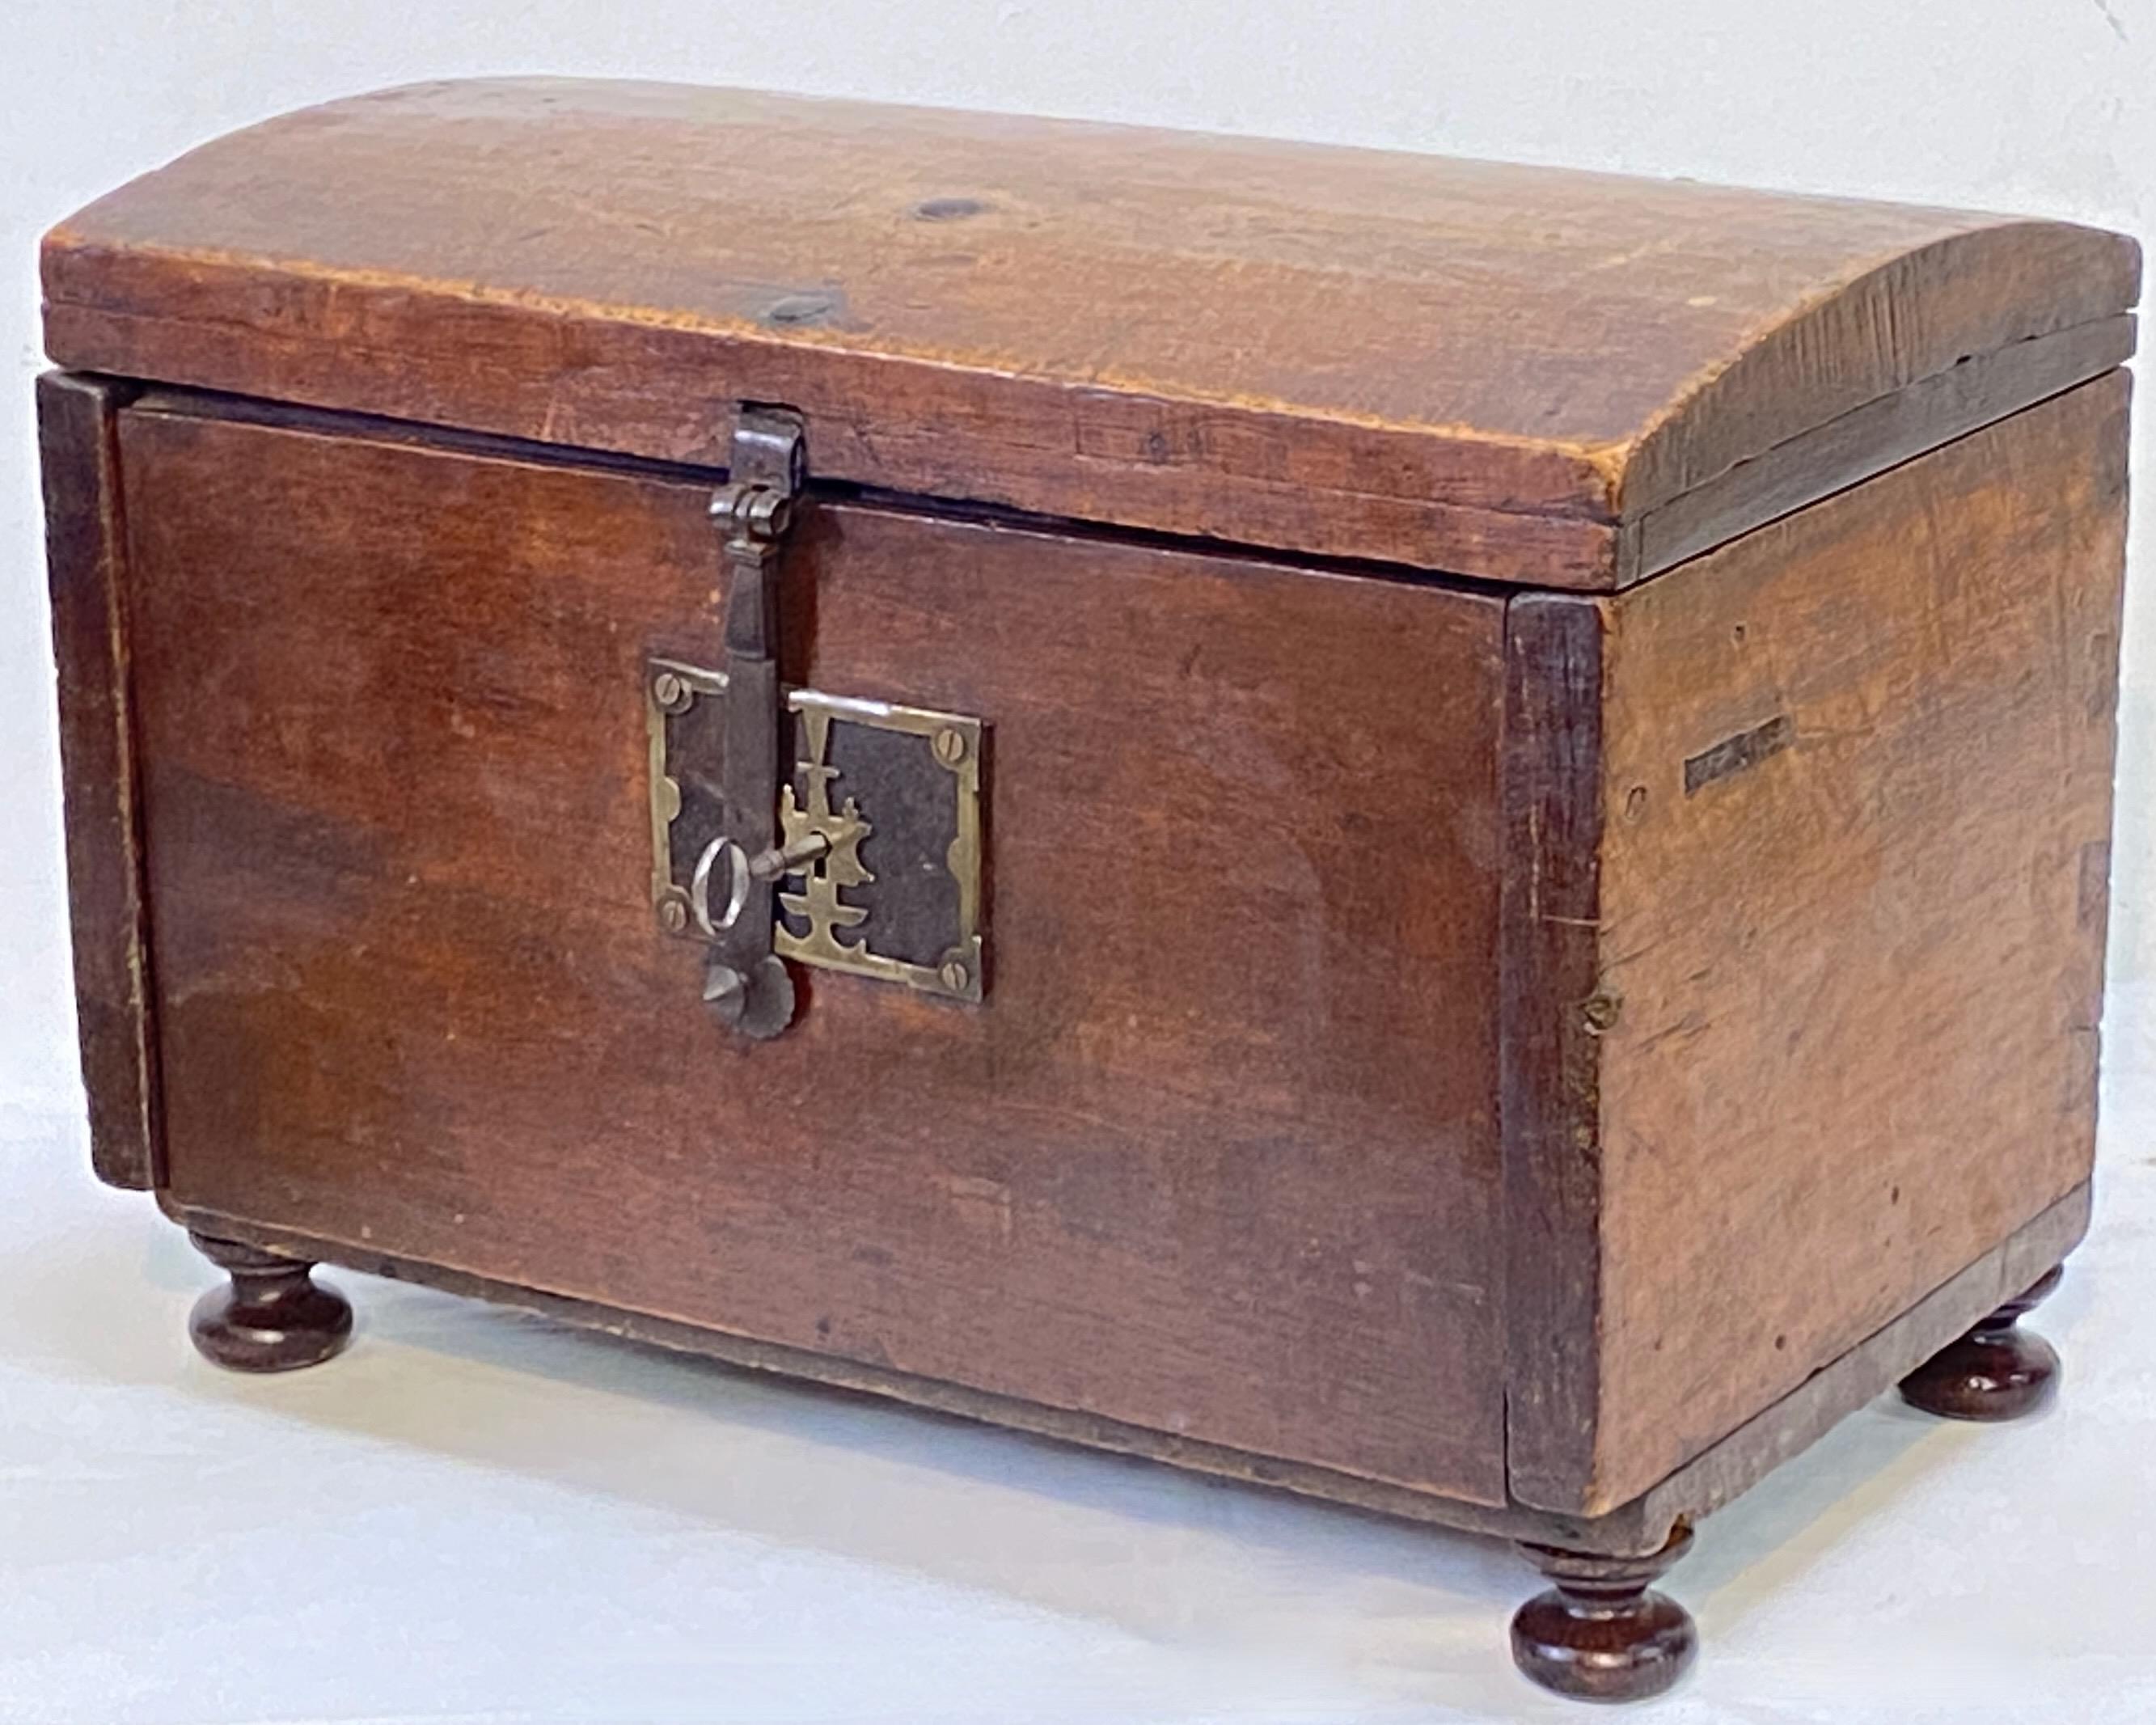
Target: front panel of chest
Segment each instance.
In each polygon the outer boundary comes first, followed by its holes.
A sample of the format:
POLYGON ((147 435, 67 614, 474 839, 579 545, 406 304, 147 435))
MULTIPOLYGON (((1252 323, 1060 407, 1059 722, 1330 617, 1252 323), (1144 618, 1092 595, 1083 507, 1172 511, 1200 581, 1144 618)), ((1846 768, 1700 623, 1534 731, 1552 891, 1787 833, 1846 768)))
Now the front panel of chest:
POLYGON ((122 415, 130 619, 169 1199, 541 1289, 1484 1502, 1504 1500, 1496 1001, 1502 603, 1462 591, 829 501, 803 507, 777 577, 782 744, 791 823, 826 850, 781 880, 780 945, 875 952, 896 968, 788 960, 798 997, 789 1028, 757 1042, 721 1023, 694 926, 727 896, 693 828, 726 777, 721 689, 726 569, 706 480, 439 448, 342 427, 254 424, 171 401, 122 415))

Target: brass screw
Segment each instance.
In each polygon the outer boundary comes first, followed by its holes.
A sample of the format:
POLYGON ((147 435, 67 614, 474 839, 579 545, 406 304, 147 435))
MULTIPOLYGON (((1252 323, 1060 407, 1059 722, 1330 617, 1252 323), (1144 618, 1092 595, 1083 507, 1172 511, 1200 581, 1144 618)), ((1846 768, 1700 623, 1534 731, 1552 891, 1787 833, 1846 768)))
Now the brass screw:
POLYGON ((955 728, 947 726, 935 732, 931 746, 935 758, 946 767, 954 767, 964 758, 967 745, 964 735, 955 728))
POLYGON ((679 676, 672 672, 662 671, 654 678, 652 686, 652 694, 655 703, 663 711, 670 712, 677 711, 687 704, 687 690, 679 676))
POLYGON ((963 993, 968 985, 969 975, 966 965, 959 960, 953 959, 944 962, 940 969, 939 977, 945 988, 953 993, 963 993))
POLYGON ((685 928, 687 921, 687 909, 677 898, 669 897, 660 902, 658 911, 659 919, 663 928, 670 933, 680 933, 685 928))
POLYGON ((1590 1034, 1599 1034, 1614 1027, 1621 1013, 1621 1001, 1619 997, 1605 993, 1598 993, 1587 999, 1582 1005, 1583 1014, 1590 1034))

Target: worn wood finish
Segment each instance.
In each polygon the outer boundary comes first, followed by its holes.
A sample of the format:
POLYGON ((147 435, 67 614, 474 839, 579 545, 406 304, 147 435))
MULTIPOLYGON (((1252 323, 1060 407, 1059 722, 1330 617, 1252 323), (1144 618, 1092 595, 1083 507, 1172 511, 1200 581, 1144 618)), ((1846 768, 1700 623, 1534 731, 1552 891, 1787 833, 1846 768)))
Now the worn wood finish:
MULTIPOLYGON (((1640 1548, 1636 1519, 1589 1523, 1513 1504, 1488 1504, 1392 1485, 1353 1473, 1271 1457, 1090 1413, 994 1394, 958 1384, 916 1377, 873 1363, 758 1340, 721 1330, 565 1296, 345 1241, 176 1203, 161 1193, 160 1204, 181 1226, 246 1241, 295 1263, 327 1264, 536 1313, 557 1322, 751 1370, 769 1372, 850 1392, 886 1398, 937 1414, 988 1423, 1046 1439, 1140 1458, 1402 1520, 1502 1538, 1566 1541, 1578 1548, 1630 1552, 1640 1548)), ((1667 1537, 1666 1520, 1644 1547, 1651 1550, 1667 1537)))
POLYGON ((992 725, 992 1002, 977 1011, 829 973, 803 973, 800 1020, 781 1040, 744 1048, 700 1005, 698 947, 659 934, 650 913, 642 667, 647 650, 708 655, 716 558, 701 485, 264 427, 146 403, 125 419, 171 1200, 553 1293, 1471 1502, 1502 1502, 1502 1243, 1496 1114, 1496 741, 1502 713, 1502 603, 1480 594, 837 505, 810 508, 787 556, 782 670, 816 688, 983 715, 992 725))
POLYGON ((1501 778, 1507 855, 1502 872, 1501 1106, 1506 1154, 1506 1222, 1508 1286, 1507 1465, 1511 1491, 1526 1501, 1563 1508, 1579 1444, 1594 1432, 1599 1405, 1601 1188, 1599 1128, 1598 938, 1603 812, 1601 788, 1604 606, 1570 595, 1527 594, 1507 606, 1507 726, 1501 778))
MULTIPOLYGON (((1507 889, 1504 1011, 1510 1052, 1506 1071, 1505 1118, 1515 1145, 1509 1178, 1508 1298, 1516 1320, 1507 1328, 1510 1337, 1510 1441, 1516 1512, 1537 1516, 1536 1531, 1575 1548, 1605 1548, 1627 1554, 1649 1548, 1678 1516, 1702 1512, 1724 1500, 1789 1452, 1967 1327, 2016 1289, 2027 1285, 2077 1238, 2086 1214, 2085 1189, 2071 1193, 2015 1238, 2017 1245, 2009 1269, 1999 1270, 1998 1252, 1978 1250, 1974 1262, 1779 1399, 1739 1420, 1727 1434, 1625 1502, 1594 1502, 1585 1495, 1529 1486, 1541 1442, 1562 1469, 1567 1434, 1599 1435, 1601 1420, 1601 1349, 1582 1345, 1605 1334, 1606 1315, 1599 1302, 1606 1288, 1599 1247, 1603 1183, 1577 1178, 1581 1167, 1598 1173, 1604 1148, 1599 1134, 1590 1134, 1584 1154, 1541 1170, 1550 1183, 1538 1188, 1535 1154, 1521 1154, 1527 1147, 1582 1142, 1569 1135, 1600 1121, 1601 1055, 1627 1003, 1595 986, 1600 973, 1591 963, 1581 969, 1582 941, 1590 958, 1599 952, 1603 919, 1594 865, 1603 849, 1599 785, 1593 768, 1604 746, 1602 697, 1580 698, 1598 690, 1606 695, 1603 659, 1607 602, 1565 597, 1522 598, 1507 608, 1511 685, 1504 824, 1516 858, 1532 839, 1526 863, 1507 889), (1520 1051, 1532 1049, 1532 1037, 1550 1028, 1537 1019, 1531 1007, 1537 989, 1578 1011, 1558 1021, 1555 1040, 1543 1051, 1546 1070, 1532 1082, 1520 1051), (1529 917, 1525 906, 1539 903, 1548 914, 1529 917), (1523 777, 1523 770, 1540 762, 1543 778, 1523 777), (1522 1205, 1548 1204, 1541 1219, 1522 1205), (1567 1377, 1566 1372, 1585 1370, 1584 1379, 1567 1377), (1597 1022, 1615 1009, 1614 1022, 1597 1022), (1524 1106, 1541 1110, 1540 1115, 1522 1111, 1524 1106)), ((516 475, 516 483, 542 482, 569 488, 558 508, 563 516, 593 515, 581 487, 618 488, 701 504, 702 486, 625 474, 588 474, 573 468, 544 469, 497 454, 484 459, 429 452, 423 446, 388 447, 377 436, 340 440, 318 429, 302 436, 213 423, 205 429, 199 416, 231 411, 225 404, 192 403, 181 397, 150 398, 136 413, 146 437, 185 432, 189 435, 291 437, 294 446, 305 446, 319 456, 323 471, 337 467, 346 450, 393 463, 371 482, 380 487, 414 485, 413 473, 435 474, 453 463, 457 472, 516 475), (394 467, 397 461, 417 464, 414 469, 394 467)), ((707 579, 710 572, 696 567, 702 554, 701 524, 694 521, 692 506, 639 555, 680 581, 707 579)), ((250 463, 233 459, 208 462, 231 476, 221 480, 204 479, 202 489, 177 481, 190 495, 199 495, 202 516, 190 530, 208 541, 218 530, 209 517, 228 506, 250 463)), ((1259 1477, 1314 1465, 1202 1438, 1163 1440, 1179 1460, 1190 1446, 1240 1458, 1236 1468, 1259 1477)), ((1415 1495, 1378 1480, 1364 1479, 1361 1495, 1327 1488, 1334 1481, 1359 1476, 1352 1471, 1316 1466, 1325 1494, 1372 1501, 1393 1513, 1409 1512, 1404 1507, 1415 1495)), ((1732 779, 1766 771, 1779 756, 1727 752, 1718 743, 1684 757, 1695 766, 1723 757, 1740 764, 1732 779)), ((257 596, 260 614, 242 608, 244 639, 254 639, 277 611, 282 592, 265 583, 257 596)), ((436 507, 446 494, 463 515, 488 501, 462 486, 450 495, 421 480, 413 493, 436 507)), ((843 522, 856 517, 927 529, 930 525, 885 510, 825 510, 829 520, 843 522)), ((555 547, 544 555, 571 561, 590 555, 594 535, 606 540, 607 530, 585 530, 566 547, 555 547)), ((963 530, 985 542, 1032 547, 1042 536, 977 526, 963 530)), ((1075 542, 1063 543, 1064 555, 1171 556, 1075 542)), ((797 609, 797 634, 821 637, 824 625, 819 599, 811 609, 797 609)), ((500 519, 522 522, 519 535, 543 540, 552 530, 534 527, 528 509, 504 512, 500 519)), ((289 1214, 278 1202, 241 1210, 255 1227, 289 1214)), ((2099 449, 2107 433, 2102 425, 2055 440, 2063 447, 2078 441, 2099 449)), ((803 591, 821 593, 829 584, 833 572, 818 562, 802 582, 803 591)), ((2043 485, 2022 459, 1990 459, 2002 472, 2023 474, 2022 484, 2043 485)), ((250 511, 241 519, 277 513, 295 524, 306 520, 296 496, 285 498, 288 510, 250 511)), ((350 555, 379 568, 395 563, 362 541, 350 555)), ((1015 1398, 987 1391, 991 1418, 1008 1418, 1015 1398)), ((213 1206, 204 1208, 203 1226, 244 1238, 239 1228, 223 1225, 213 1206)), ((215 632, 206 613, 197 629, 194 619, 172 631, 184 638, 215 632)), ((1209 572, 1229 579, 1243 579, 1244 563, 1209 564, 1209 572)), ((1382 583, 1343 582, 1344 588, 1411 593, 1382 583)), ((1103 1421, 1106 1430, 1143 1430, 1142 1422, 1103 1421)), ((483 607, 489 601, 484 590, 467 592, 462 603, 483 607)), ((416 522, 425 512, 411 509, 379 511, 416 522)), ((549 591, 546 582, 533 582, 529 564, 521 567, 525 587, 549 591)), ((1724 781, 1710 777, 1692 793, 1710 795, 1724 781)), ((293 567, 305 562, 298 544, 285 544, 293 567)), ((416 732, 401 746, 408 756, 424 746, 416 732)), ((274 657, 286 644, 264 639, 259 649, 274 657)), ((963 1384, 936 1394, 983 1395, 963 1384)), ((1281 580, 1280 572, 1257 567, 1252 578, 1281 580)), ((459 652, 460 659, 485 655, 478 644, 459 652)), ((285 713, 282 728, 294 733, 297 717, 285 713)), ((332 633, 334 619, 307 626, 332 633)), ((1644 594, 1616 602, 1620 613, 1644 594)), ((258 728, 270 702, 245 728, 258 728)), ((270 952, 277 942, 259 940, 258 949, 270 952)), ((653 523, 645 520, 637 530, 649 535, 653 523)), ((1802 727, 1792 727, 1791 738, 1801 741, 1802 727)), ((2094 882, 2100 912, 2101 875, 2094 882)), ((513 1289, 515 1276, 497 1278, 513 1289)), ((2057 412, 2072 411, 2071 403, 2057 403, 2057 412)), ((2095 562, 2102 563, 2103 547, 2097 547, 2095 562)), ((1099 1414, 1075 1415, 1078 1425, 1099 1414)), ((803 649, 798 639, 791 649, 798 655, 803 649)), ((195 579, 208 581, 209 573, 199 570, 195 579)), ((1976 460, 1982 465, 1987 452, 1977 450, 1976 460)), ((316 1247, 314 1255, 337 1255, 316 1247)), ((527 884, 543 893, 544 881, 527 884)), ((894 1375, 912 1383, 904 1369, 894 1375)), ((554 518, 542 511, 542 525, 554 518)))
POLYGON ((1606 1515, 1585 1518, 1519 1502, 1487 1505, 1388 1484, 1352 1473, 1265 1456, 1076 1410, 1050 1407, 870 1364, 542 1291, 362 1245, 179 1204, 161 1193, 158 1202, 183 1228, 252 1245, 295 1263, 329 1264, 536 1312, 559 1322, 754 1370, 767 1371, 1114 1453, 1128 1455, 1399 1519, 1591 1553, 1632 1558, 1660 1551, 1679 1522, 1697 1520, 1732 1500, 1948 1343, 2071 1249, 2087 1230, 2090 1195, 2085 1185, 1743 1426, 1637 1498, 1606 1515))
POLYGON ((1642 1494, 1607 1515, 1585 1518, 1551 1538, 1575 1548, 1630 1553, 1648 1550, 1678 1519, 1697 1519, 1729 1502, 1829 1432, 1840 1420, 1892 1388, 1909 1369, 1908 1362, 1926 1360, 2019 1289, 2025 1288, 2076 1246, 2087 1230, 2091 1191, 2085 1183, 1861 1342, 1642 1494))
POLYGON ((101 1178, 119 1187, 148 1188, 158 1168, 156 1041, 148 1018, 146 928, 129 684, 131 646, 121 480, 115 437, 116 414, 133 393, 125 383, 52 373, 38 379, 38 403, 47 521, 49 588, 55 650, 78 1024, 94 1167, 101 1178))
MULTIPOLYGON (((64 223, 44 248, 49 344, 79 372, 41 385, 85 1070, 100 1173, 152 1189, 230 1279, 197 1304, 194 1339, 219 1364, 275 1371, 327 1359, 352 1331, 317 1261, 398 1276, 757 1368, 1527 1544, 1558 1584, 1514 1620, 1520 1668, 1566 1694, 1629 1700, 1668 1687, 1693 1655, 1690 1618, 1648 1587, 1707 1514, 1890 1385, 1942 1413, 1999 1417, 2042 1400, 2056 1360, 2014 1325, 2087 1224, 2103 926, 2136 246, 2072 225, 1235 140, 649 85, 495 80, 336 102, 210 145, 64 223), (720 662, 724 566, 706 503, 750 405, 804 427, 813 483, 785 558, 773 680, 980 716, 988 986, 975 1003, 811 970, 788 1034, 747 1044, 715 1021, 685 908, 650 903, 647 660, 720 662)), ((711 838, 713 773, 736 839, 766 834, 765 780, 703 759, 763 732, 737 711, 701 743, 675 873, 711 838)), ((932 879, 951 829, 885 828, 882 882, 932 879)))
POLYGON ((799 408, 824 477, 1156 530, 1563 587, 1609 588, 1969 428, 1974 402, 1999 413, 2087 377, 2092 347, 2115 354, 2138 288, 2133 242, 2066 224, 1357 151, 649 85, 500 80, 423 85, 330 105, 217 141, 103 200, 54 231, 44 250, 48 348, 73 366, 675 460, 714 460, 738 398, 799 408))
MULTIPOLYGON (((1591 1429, 1568 1403, 1529 1434, 1515 1416, 1516 1493, 1593 1515, 1631 1499, 1814 1373, 2087 1178, 2092 1153, 2123 525, 2126 377, 2116 372, 1897 470, 1613 601, 1573 601, 1603 612, 1600 897, 1584 928, 1596 947, 1591 1142, 1518 1142, 1530 1158, 1578 1158, 1594 1190, 1548 1248, 1554 1276, 1598 1254, 1591 1429)), ((1569 992, 1544 1003, 1558 1016, 1586 1009, 1569 992)))
POLYGON ((2129 316, 2083 324, 1970 359, 1819 426, 1648 511, 1626 529, 1631 542, 1620 548, 1620 569, 1645 576, 1671 567, 1880 471, 2104 373, 2130 358, 2136 347, 2136 320, 2129 316))

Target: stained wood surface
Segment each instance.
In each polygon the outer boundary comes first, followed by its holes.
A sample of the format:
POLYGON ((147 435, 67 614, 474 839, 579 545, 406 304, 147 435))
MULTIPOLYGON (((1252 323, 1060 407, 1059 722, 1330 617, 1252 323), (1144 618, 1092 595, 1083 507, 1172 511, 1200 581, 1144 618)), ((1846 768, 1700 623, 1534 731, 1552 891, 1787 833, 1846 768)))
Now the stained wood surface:
POLYGON ((182 1225, 254 1243, 287 1257, 380 1276, 531 1312, 559 1322, 752 1370, 772 1373, 1101 1450, 1135 1456, 1410 1521, 1501 1537, 1567 1538, 1587 1550, 1630 1548, 1638 1523, 1628 1517, 1614 1521, 1609 1529, 1511 1503, 1488 1503, 1404 1487, 1339 1470, 1293 1462, 1159 1430, 909 1374, 875 1363, 780 1344, 508 1282, 360 1244, 177 1204, 160 1194, 166 1212, 182 1225), (1605 1545, 1606 1531, 1615 1531, 1621 1545, 1605 1545))
POLYGON ((1724 1506, 1826 1435, 1849 1414, 1874 1401, 1912 1368, 1964 1332, 1975 1320, 2060 1264, 2085 1236, 2091 1212, 2091 1188, 2084 1183, 2041 1212, 1995 1247, 1669 1476, 1619 1508, 1560 1537, 1594 1541, 1596 1549, 1647 1550, 1676 1520, 1702 1517, 1724 1506))
POLYGON ((1823 424, 1650 511, 1626 527, 1627 542, 1620 547, 1620 567, 1643 576, 1666 569, 1893 465, 2005 418, 2036 402, 2100 376, 2132 357, 2136 345, 2135 318, 2123 316, 2068 328, 1970 359, 1823 424))
POLYGON ((642 667, 647 651, 708 657, 716 557, 702 485, 266 428, 144 405, 124 421, 139 642, 136 663, 172 1202, 820 1355, 1482 1503, 1502 1502, 1502 1250, 1496 1116, 1496 751, 1502 705, 1502 603, 1488 596, 844 506, 809 509, 788 560, 784 675, 820 689, 979 715, 991 724, 992 993, 978 1010, 828 973, 806 973, 799 1023, 778 1042, 744 1047, 706 1014, 696 947, 658 934, 651 916, 642 667))
POLYGON ((1507 607, 1507 718, 1501 793, 1506 845, 1501 891, 1501 1125, 1505 1144, 1508 1340, 1507 1471, 1513 1495, 1558 1508, 1572 1507, 1571 1478, 1582 1444, 1591 1440, 1599 1413, 1601 1275, 1599 1028, 1587 1015, 1599 984, 1604 604, 1574 595, 1522 594, 1507 607))
POLYGON ((1594 1167, 1598 1203, 1573 1224, 1599 1244, 1593 1425, 1548 1430, 1514 1490, 1529 1500, 1594 1513, 1635 1497, 1938 1287, 2087 1178, 2092 1158, 2123 534, 2128 377, 2116 372, 1775 525, 1598 608, 1604 610, 1600 867, 1594 1000, 1551 1008, 1594 1015, 1596 1133, 1573 1153, 1594 1167))
POLYGON ((732 401, 786 402, 806 414, 814 469, 824 478, 1148 529, 1571 588, 1614 588, 1964 429, 1976 396, 2000 413, 2076 382, 2130 340, 2139 260, 2132 241, 2067 224, 1368 151, 660 85, 530 80, 426 85, 329 105, 221 140, 102 200, 55 230, 44 249, 48 347, 73 367, 682 461, 720 459, 732 401))
POLYGON ((136 1189, 151 1185, 158 1163, 155 1034, 149 1022, 146 931, 130 696, 131 639, 116 415, 132 391, 114 382, 50 374, 38 379, 38 405, 47 520, 49 574, 56 667, 78 1026, 94 1168, 109 1183, 136 1189))
POLYGON ((2087 1229, 2090 1190, 2084 1185, 2044 1212, 1965 1271, 1650 1491, 1606 1515, 1584 1519, 1515 1502, 1491 1505, 1409 1489, 1329 1468, 1286 1461, 1075 1410, 1049 1407, 824 1353, 790 1348, 495 1280, 362 1245, 176 1204, 161 1194, 160 1203, 181 1225, 252 1243, 290 1258, 329 1264, 531 1311, 567 1323, 752 1369, 783 1374, 1102 1450, 1129 1455, 1394 1517, 1590 1553, 1629 1555, 1659 1551, 1680 1519, 1697 1519, 1726 1504, 1892 1386, 1901 1377, 2071 1250, 2087 1229))

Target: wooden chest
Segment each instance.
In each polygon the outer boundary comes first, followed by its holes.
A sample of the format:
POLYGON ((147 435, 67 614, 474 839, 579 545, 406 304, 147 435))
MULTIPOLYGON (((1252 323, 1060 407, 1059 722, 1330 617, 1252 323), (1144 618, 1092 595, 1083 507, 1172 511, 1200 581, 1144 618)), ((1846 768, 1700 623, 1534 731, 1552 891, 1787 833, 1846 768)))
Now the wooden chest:
POLYGON ((220 1363, 273 1369, 327 1358, 351 1323, 311 1261, 390 1272, 755 1365, 1532 1544, 1557 1582, 1513 1626, 1529 1674, 1577 1693, 1644 1694, 1682 1668, 1691 1626, 1649 1584, 1713 1507, 1897 1378, 1923 1406, 1988 1418, 2040 1399, 2052 1362, 2012 1319, 2084 1229, 2094 1122, 2136 248, 2073 225, 1332 149, 649 85, 511 80, 429 85, 334 104, 214 143, 97 203, 48 238, 43 416, 84 1062, 99 1173, 155 1197, 230 1274, 194 1325, 220 1363))

